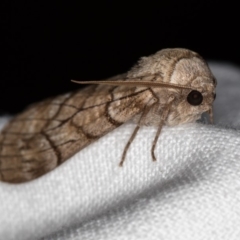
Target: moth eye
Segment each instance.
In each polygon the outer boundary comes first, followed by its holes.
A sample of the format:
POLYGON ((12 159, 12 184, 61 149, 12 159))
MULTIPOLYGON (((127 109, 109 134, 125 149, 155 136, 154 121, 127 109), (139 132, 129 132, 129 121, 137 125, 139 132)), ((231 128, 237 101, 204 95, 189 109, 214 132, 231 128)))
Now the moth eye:
POLYGON ((202 103, 203 99, 203 97, 201 93, 195 90, 193 90, 188 94, 187 99, 188 103, 194 106, 200 105, 202 103))

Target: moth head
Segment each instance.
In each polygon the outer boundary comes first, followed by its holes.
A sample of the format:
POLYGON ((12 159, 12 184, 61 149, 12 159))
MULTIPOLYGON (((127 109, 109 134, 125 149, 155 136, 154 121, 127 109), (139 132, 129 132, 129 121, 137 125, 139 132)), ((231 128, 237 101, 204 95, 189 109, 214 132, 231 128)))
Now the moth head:
POLYGON ((170 125, 183 123, 186 122, 193 122, 200 118, 203 112, 208 112, 210 116, 210 121, 213 122, 213 115, 212 113, 213 103, 216 97, 216 87, 217 83, 216 80, 204 59, 196 53, 189 50, 183 49, 176 49, 164 51, 164 62, 168 67, 164 70, 162 69, 163 74, 161 81, 165 82, 169 82, 169 84, 175 84, 183 87, 185 86, 191 89, 168 89, 169 94, 173 94, 176 100, 173 103, 173 112, 170 111, 168 119, 170 125))
POLYGON ((194 122, 201 118, 202 113, 207 112, 209 113, 210 121, 213 122, 213 103, 216 97, 216 94, 213 88, 209 90, 209 86, 205 88, 201 88, 190 90, 183 90, 178 92, 174 91, 168 90, 169 94, 174 95, 174 100, 172 103, 168 116, 166 120, 166 124, 171 126, 190 122, 194 122))
POLYGON ((151 87, 161 101, 162 98, 167 99, 172 95, 175 99, 172 104, 166 124, 171 125, 175 125, 186 122, 193 122, 200 118, 203 112, 209 112, 211 121, 212 121, 212 108, 213 102, 216 97, 216 93, 215 90, 217 82, 206 62, 200 55, 187 49, 177 48, 173 49, 164 49, 150 56, 141 58, 139 62, 128 72, 128 78, 140 78, 146 80, 148 75, 150 81, 167 84, 165 89, 151 87))
POLYGON ((80 84, 97 84, 119 86, 144 88, 151 89, 158 100, 161 106, 171 104, 167 118, 165 122, 168 125, 176 125, 188 122, 193 122, 200 118, 201 114, 204 112, 209 112, 211 122, 212 120, 212 108, 213 102, 216 96, 215 88, 217 83, 207 64, 200 55, 187 49, 176 48, 174 49, 164 49, 150 56, 141 58, 137 64, 128 72, 124 78, 104 81, 89 81, 85 82, 79 81, 73 81, 80 84), (174 99, 170 104, 168 101, 169 99, 174 99))

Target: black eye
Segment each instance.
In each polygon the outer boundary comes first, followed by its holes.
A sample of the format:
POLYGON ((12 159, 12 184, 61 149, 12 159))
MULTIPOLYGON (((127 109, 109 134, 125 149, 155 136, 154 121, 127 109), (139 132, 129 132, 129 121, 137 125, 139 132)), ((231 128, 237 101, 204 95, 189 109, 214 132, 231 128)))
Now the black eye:
POLYGON ((203 99, 203 97, 201 93, 195 90, 192 91, 188 94, 187 99, 188 103, 194 106, 200 105, 202 103, 203 99))

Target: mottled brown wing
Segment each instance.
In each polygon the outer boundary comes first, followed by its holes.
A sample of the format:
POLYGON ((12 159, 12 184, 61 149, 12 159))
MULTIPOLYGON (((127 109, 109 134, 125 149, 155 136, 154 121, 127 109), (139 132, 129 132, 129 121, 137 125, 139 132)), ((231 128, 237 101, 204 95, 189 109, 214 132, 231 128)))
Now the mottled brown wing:
POLYGON ((141 112, 152 96, 151 91, 145 88, 131 88, 119 87, 95 85, 86 88, 82 90, 49 99, 31 106, 25 111, 12 119, 2 131, 0 135, 0 180, 3 181, 15 183, 25 182, 38 177, 52 170, 80 150, 99 138, 127 121, 137 114, 141 112))

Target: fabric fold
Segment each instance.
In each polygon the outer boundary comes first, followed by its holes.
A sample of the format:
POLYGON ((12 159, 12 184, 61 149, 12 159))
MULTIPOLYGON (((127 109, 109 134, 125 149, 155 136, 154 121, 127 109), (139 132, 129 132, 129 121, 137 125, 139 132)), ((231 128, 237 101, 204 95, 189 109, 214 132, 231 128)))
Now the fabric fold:
POLYGON ((9 240, 31 240, 35 239, 58 240, 89 239, 235 239, 239 238, 240 212, 240 138, 239 124, 240 108, 237 103, 240 90, 240 70, 230 65, 213 63, 209 65, 218 81, 217 96, 214 106, 215 125, 204 124, 200 123, 186 124, 175 127, 164 127, 156 147, 157 162, 153 162, 151 158, 151 147, 156 131, 155 127, 142 127, 127 154, 126 160, 122 168, 118 166, 124 148, 135 126, 131 122, 118 128, 84 149, 53 171, 33 181, 24 184, 14 185, 0 182, 0 239, 9 240))

